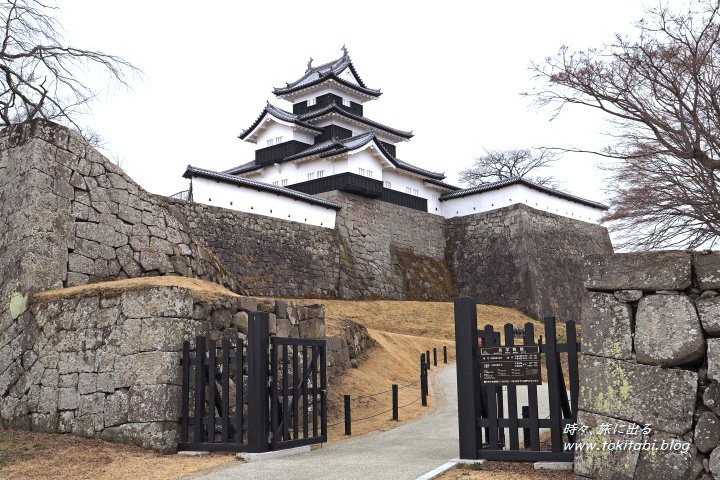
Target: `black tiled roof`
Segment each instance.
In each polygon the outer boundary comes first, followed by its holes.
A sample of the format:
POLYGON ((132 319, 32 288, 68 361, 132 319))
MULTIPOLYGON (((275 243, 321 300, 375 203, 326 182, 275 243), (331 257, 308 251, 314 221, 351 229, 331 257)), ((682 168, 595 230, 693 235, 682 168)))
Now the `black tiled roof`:
POLYGON ((335 209, 340 210, 341 206, 335 202, 286 188, 240 177, 221 172, 217 172, 199 168, 188 165, 183 177, 187 178, 200 177, 209 178, 223 182, 270 192, 280 195, 304 201, 313 204, 335 209))
POLYGON ((436 185, 447 189, 454 190, 454 191, 461 190, 461 188, 441 181, 432 179, 425 179, 424 181, 428 183, 436 185))
POLYGON ((267 114, 270 114, 281 120, 293 123, 318 132, 322 132, 322 128, 317 127, 300 119, 298 115, 291 113, 274 106, 269 103, 267 103, 264 109, 252 125, 241 133, 237 138, 245 139, 249 133, 253 131, 267 114))
POLYGON ((381 95, 380 89, 371 89, 366 86, 358 74, 347 52, 343 56, 337 59, 315 67, 309 67, 303 75, 298 80, 286 84, 286 87, 274 88, 273 93, 278 96, 290 93, 318 84, 331 78, 339 83, 359 91, 365 94, 377 97, 381 95), (341 78, 340 74, 349 67, 359 83, 359 85, 341 78))
POLYGON ((393 128, 359 115, 354 114, 340 107, 334 101, 328 105, 320 109, 299 115, 298 118, 303 121, 315 119, 327 114, 334 113, 338 114, 362 123, 371 127, 377 128, 398 136, 408 139, 414 137, 413 133, 393 128))
POLYGON ((462 197, 497 189, 516 184, 522 184, 534 189, 547 193, 554 196, 562 198, 588 206, 604 210, 609 208, 603 204, 572 195, 568 193, 542 186, 520 177, 511 178, 492 183, 477 186, 442 194, 440 198, 441 201, 462 197))
MULTIPOLYGON (((339 140, 330 140, 313 146, 297 154, 286 157, 278 162, 279 163, 293 160, 316 154, 322 157, 327 157, 339 154, 363 146, 371 141, 375 141, 376 145, 395 166, 401 169, 422 175, 433 179, 440 180, 445 178, 444 174, 423 169, 410 164, 394 157, 384 148, 373 132, 365 132, 365 133, 352 137, 339 140)), ((262 167, 253 161, 225 171, 224 173, 234 175, 245 173, 262 167)))

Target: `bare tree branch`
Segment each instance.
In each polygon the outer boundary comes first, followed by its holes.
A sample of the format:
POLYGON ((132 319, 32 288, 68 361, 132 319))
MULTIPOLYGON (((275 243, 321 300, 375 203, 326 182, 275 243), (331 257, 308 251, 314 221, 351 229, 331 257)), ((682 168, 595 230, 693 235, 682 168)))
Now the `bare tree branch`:
MULTIPOLYGON (((638 35, 634 40, 616 34, 614 43, 599 48, 571 53, 568 47, 562 47, 557 55, 530 66, 540 86, 526 94, 539 107, 553 107, 551 119, 555 118, 567 104, 581 105, 603 112, 611 126, 611 144, 603 150, 590 152, 620 161, 611 164, 613 184, 608 189, 614 196, 609 213, 604 217, 615 231, 621 232, 624 246, 631 248, 692 247, 715 244, 720 233, 720 195, 716 186, 720 169, 720 0, 701 0, 693 2, 686 12, 674 12, 662 4, 647 11, 647 18, 636 23, 638 35)), ((565 151, 587 151, 572 148, 565 151)))
POLYGON ((475 159, 473 166, 459 172, 459 181, 470 186, 477 186, 517 177, 522 177, 541 185, 557 189, 560 183, 552 176, 531 176, 530 173, 540 168, 549 166, 558 159, 558 155, 549 149, 542 148, 533 150, 525 149, 503 151, 499 150, 487 150, 485 155, 475 159))
POLYGON ((98 69, 107 73, 110 85, 129 88, 127 73, 137 77, 142 73, 129 62, 120 57, 97 51, 86 50, 64 45, 60 24, 52 15, 57 8, 38 0, 7 0, 0 3, 0 96, 0 127, 40 117, 68 125, 82 132, 83 128, 76 123, 79 116, 87 111, 88 104, 97 97, 98 92, 85 83, 83 79, 89 72, 98 69))

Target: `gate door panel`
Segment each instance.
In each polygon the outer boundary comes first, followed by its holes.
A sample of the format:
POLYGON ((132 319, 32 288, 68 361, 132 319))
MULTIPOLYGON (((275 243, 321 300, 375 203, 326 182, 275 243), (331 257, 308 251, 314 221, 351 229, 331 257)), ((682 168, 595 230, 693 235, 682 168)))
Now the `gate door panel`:
POLYGON ((318 443, 327 442, 326 351, 325 340, 316 340, 274 337, 271 340, 271 379, 270 383, 271 419, 271 442, 272 450, 276 450, 318 443))

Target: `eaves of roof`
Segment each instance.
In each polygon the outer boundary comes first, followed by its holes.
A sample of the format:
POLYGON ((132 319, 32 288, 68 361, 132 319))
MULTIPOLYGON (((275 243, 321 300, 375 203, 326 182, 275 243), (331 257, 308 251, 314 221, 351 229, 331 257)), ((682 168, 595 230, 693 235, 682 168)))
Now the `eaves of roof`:
POLYGON ((538 190, 551 195, 605 211, 609 208, 606 205, 579 197, 573 195, 568 193, 546 187, 535 183, 520 177, 511 178, 488 184, 481 185, 443 194, 440 197, 440 201, 454 199, 498 189, 517 184, 521 184, 533 189, 538 190))
POLYGON ((337 210, 342 208, 338 203, 311 195, 286 188, 231 175, 226 173, 213 171, 199 168, 188 165, 183 177, 187 178, 202 177, 216 180, 221 182, 273 193, 309 203, 337 210))
POLYGON ((441 181, 433 179, 425 179, 424 181, 431 184, 439 186, 443 188, 449 189, 455 191, 461 190, 461 188, 441 181))
MULTIPOLYGON (((441 180, 446 176, 442 173, 434 172, 417 167, 394 157, 386 150, 374 133, 370 132, 365 132, 363 134, 339 140, 334 140, 321 143, 296 154, 281 159, 276 163, 281 163, 315 155, 325 158, 333 156, 362 147, 371 141, 374 141, 376 146, 387 158, 390 162, 398 168, 415 173, 430 179, 441 180)), ((262 168, 262 166, 256 165, 253 161, 225 171, 224 173, 234 175, 245 173, 262 168)))
POLYGON ((299 116, 276 107, 268 103, 252 125, 241 133, 238 137, 239 138, 244 140, 260 123, 265 117, 265 116, 269 114, 283 121, 294 123, 297 125, 322 133, 322 129, 302 120, 298 118, 299 116))
POLYGON ((369 119, 363 116, 357 115, 347 111, 339 106, 334 101, 328 105, 320 109, 302 114, 298 116, 299 119, 304 121, 318 118, 324 115, 333 113, 338 114, 372 127, 377 128, 391 134, 407 139, 411 138, 415 135, 411 132, 404 131, 390 127, 369 119))
POLYGON ((318 73, 318 78, 310 81, 303 82, 305 76, 298 81, 285 87, 273 88, 272 93, 278 96, 289 94, 297 91, 317 85, 329 80, 334 80, 340 84, 358 91, 363 94, 375 97, 379 97, 383 93, 378 89, 371 89, 346 80, 342 78, 337 74, 333 72, 326 74, 322 74, 318 73))

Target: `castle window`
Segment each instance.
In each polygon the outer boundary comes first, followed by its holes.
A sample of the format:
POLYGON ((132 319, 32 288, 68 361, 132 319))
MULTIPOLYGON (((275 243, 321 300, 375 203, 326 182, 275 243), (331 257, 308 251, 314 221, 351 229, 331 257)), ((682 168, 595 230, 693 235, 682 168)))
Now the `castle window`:
POLYGON ((365 176, 365 169, 363 168, 358 168, 359 173, 361 176, 365 176))
POLYGON ((419 194, 417 189, 413 189, 413 195, 418 196, 419 194))
POLYGON ((279 185, 279 181, 273 181, 272 184, 276 186, 277 186, 279 185))
POLYGON ((273 144, 273 139, 269 139, 268 141, 267 139, 267 146, 272 146, 273 144))
POLYGON ((412 193, 412 189, 410 187, 406 187, 406 192, 407 194, 411 194, 412 193))
POLYGON ((288 179, 283 179, 281 182, 281 186, 286 187, 288 183, 288 179))
POLYGON ((309 180, 313 180, 315 177, 315 173, 313 172, 307 174, 307 179, 309 180))
POLYGON ((366 176, 370 178, 373 178, 373 171, 369 170, 366 171, 366 176))
POLYGON ((350 101, 351 100, 347 99, 343 98, 342 100, 342 104, 345 106, 349 107, 351 106, 350 101))
POLYGON ((384 188, 389 188, 387 189, 391 188, 391 182, 389 181, 384 181, 383 184, 384 188))
POLYGON ((317 99, 316 98, 312 98, 307 101, 307 107, 315 105, 317 103, 317 99))
POLYGON ((275 138, 275 144, 278 144, 282 142, 282 136, 275 138))
POLYGON ((317 172, 317 178, 320 179, 318 178, 323 178, 324 176, 324 170, 321 170, 317 172))

